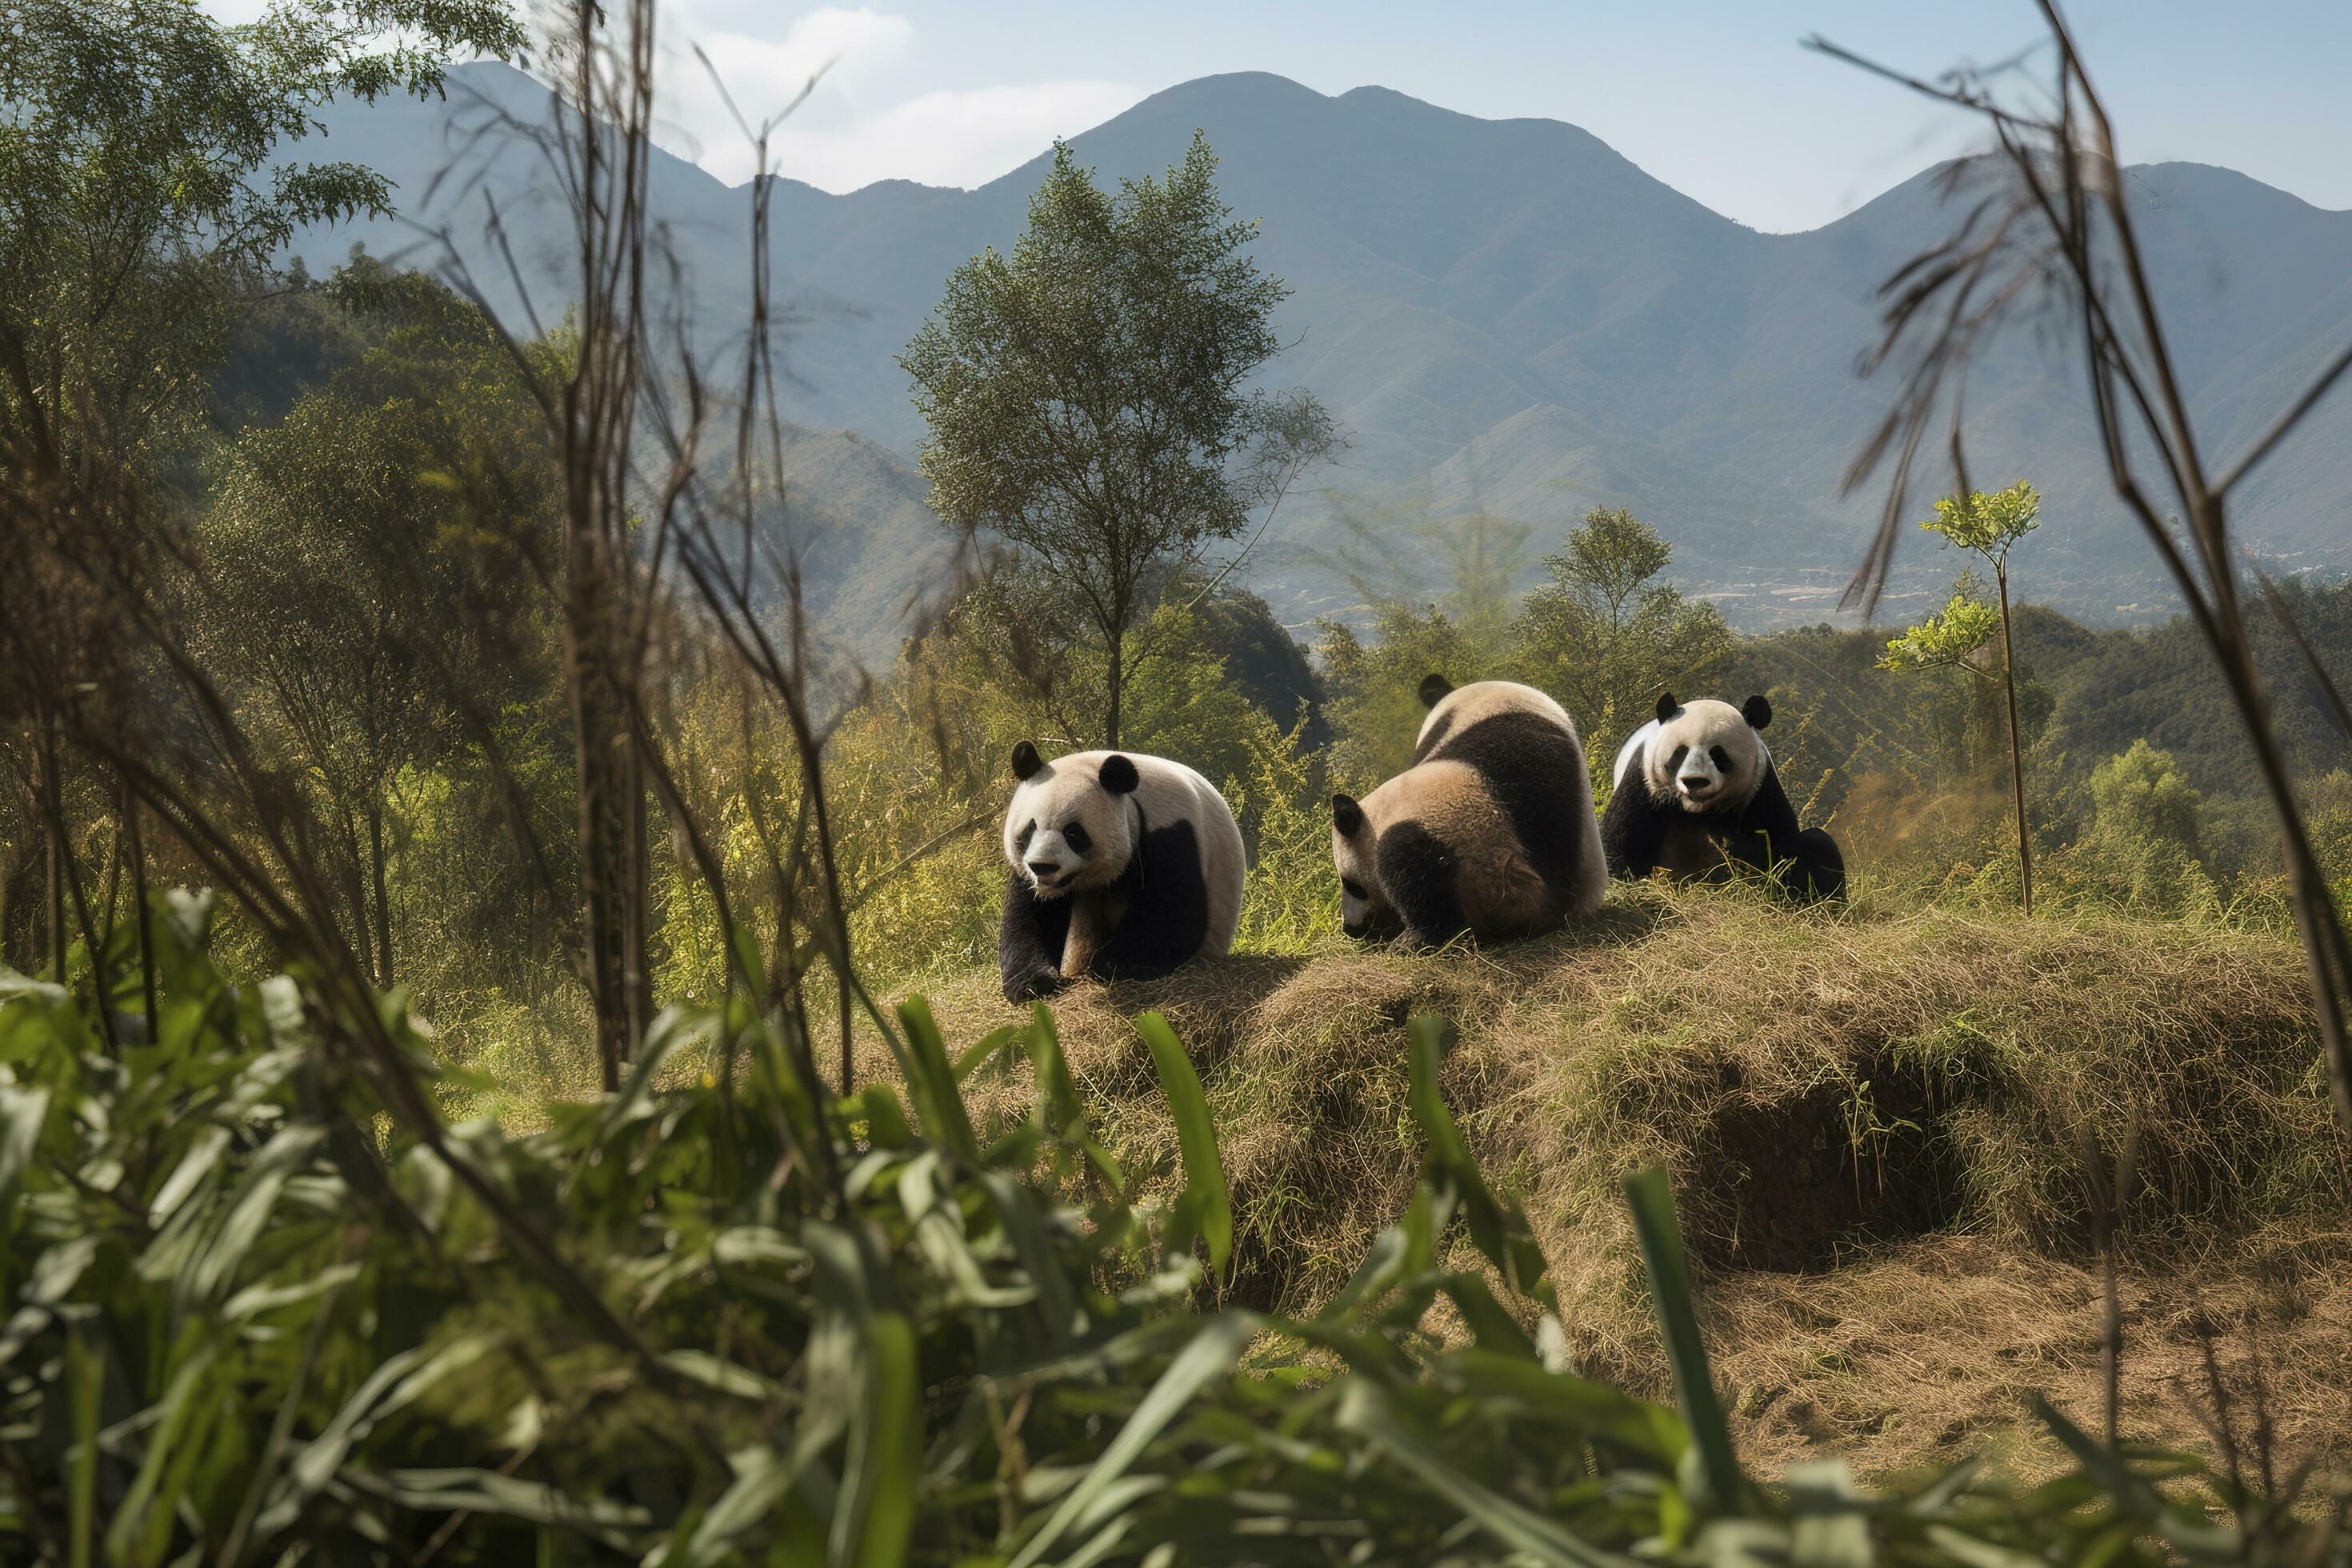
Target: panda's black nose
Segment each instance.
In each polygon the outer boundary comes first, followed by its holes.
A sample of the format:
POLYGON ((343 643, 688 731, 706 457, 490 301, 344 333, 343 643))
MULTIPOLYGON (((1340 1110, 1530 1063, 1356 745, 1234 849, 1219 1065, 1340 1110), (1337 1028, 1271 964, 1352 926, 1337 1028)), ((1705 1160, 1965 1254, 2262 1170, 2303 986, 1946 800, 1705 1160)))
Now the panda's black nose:
POLYGON ((1040 879, 1050 879, 1058 873, 1059 868, 1055 862, 1034 861, 1028 863, 1028 868, 1040 879))

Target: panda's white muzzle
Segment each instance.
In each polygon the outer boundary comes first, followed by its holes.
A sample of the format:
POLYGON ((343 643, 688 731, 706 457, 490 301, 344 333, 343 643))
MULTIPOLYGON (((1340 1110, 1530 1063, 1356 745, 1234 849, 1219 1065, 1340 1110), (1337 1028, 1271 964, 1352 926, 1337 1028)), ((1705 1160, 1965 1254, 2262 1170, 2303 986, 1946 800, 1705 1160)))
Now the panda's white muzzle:
POLYGON ((1702 806, 1711 803, 1719 794, 1723 781, 1711 758, 1702 752, 1695 752, 1694 755, 1685 761, 1675 782, 1687 806, 1702 806))
POLYGON ((1024 852, 1024 868, 1034 888, 1040 895, 1051 895, 1066 889, 1087 866, 1086 858, 1070 849, 1060 834, 1048 831, 1036 834, 1024 852))

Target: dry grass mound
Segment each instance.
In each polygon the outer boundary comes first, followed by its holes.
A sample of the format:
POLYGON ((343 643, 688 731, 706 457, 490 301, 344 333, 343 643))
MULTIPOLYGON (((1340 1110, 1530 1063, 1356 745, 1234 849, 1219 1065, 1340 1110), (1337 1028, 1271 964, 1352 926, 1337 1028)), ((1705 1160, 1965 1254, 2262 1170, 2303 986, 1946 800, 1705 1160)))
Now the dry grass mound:
MULTIPOLYGON (((2218 1361, 2243 1382, 2258 1321, 2281 1346, 2349 1308, 2340 1249, 2283 1240, 2343 1230, 2346 1173, 2320 1076, 2300 956, 2279 939, 2226 929, 2108 920, 2022 921, 1864 900, 1845 910, 1795 913, 1743 889, 1639 890, 1586 931, 1511 946, 1423 955, 1346 950, 1307 959, 1241 956, 1147 985, 1076 988, 1055 1009, 1073 1068, 1120 1157, 1149 1177, 1171 1172, 1175 1142, 1130 1015, 1160 1008, 1187 1043, 1215 1110, 1240 1231, 1235 1293, 1253 1304, 1303 1310, 1333 1290, 1409 1195, 1421 1153, 1406 1107, 1405 1020, 1428 1010, 1459 1026, 1444 1087, 1492 1179, 1525 1203, 1559 1282, 1572 1344, 1591 1370, 1654 1390, 1663 1377, 1617 1182, 1648 1163, 1671 1171, 1732 1397, 1765 1449, 1837 1446, 1875 1470, 1930 1457, 2013 1417, 2022 1388, 2069 1397, 2095 1389, 2099 1339, 2086 1164, 2135 1149, 2138 1179, 2122 1226, 2128 1302, 2152 1348, 2126 1384, 2151 1420, 2156 1384, 2202 1371, 2203 1346, 2179 1325, 2207 1324, 2224 1337, 2218 1361), (2284 1294, 2264 1255, 2302 1258, 2284 1294)), ((981 974, 927 990, 950 1037, 966 1041, 1016 1015, 981 974)), ((2324 1388, 2352 1389, 2352 1350, 2336 1331, 2317 1383, 2282 1405, 2310 1411, 2308 1439, 2323 1442, 2324 1388)), ((974 1080, 975 1109, 1004 1118, 1026 1111, 1025 1068, 974 1080)), ((2193 1439, 2194 1419, 2176 1398, 2159 1430, 2193 1439)), ((877 1047, 861 1070, 887 1073, 877 1047)))

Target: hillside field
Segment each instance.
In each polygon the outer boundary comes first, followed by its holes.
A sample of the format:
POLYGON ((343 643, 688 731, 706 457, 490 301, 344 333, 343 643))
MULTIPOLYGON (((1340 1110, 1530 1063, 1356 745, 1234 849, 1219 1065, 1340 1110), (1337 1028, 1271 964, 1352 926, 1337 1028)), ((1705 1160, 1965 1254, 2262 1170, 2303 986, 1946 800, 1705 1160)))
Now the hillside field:
MULTIPOLYGON (((1828 1448, 1880 1475, 1990 1449, 2031 1474, 2056 1457, 2020 1434, 2023 1395, 2039 1390, 2089 1426, 2100 1412, 2105 1317, 2087 1170, 2135 1143, 2137 1173, 2121 1228, 2122 1426, 2126 1436, 2204 1448, 2208 1343, 2232 1399, 2266 1408, 2284 1458, 2352 1456, 2352 1285, 2342 1143, 2330 1122, 2299 952, 2281 938, 2214 925, 1984 915, 1864 894, 1844 911, 1794 914, 1747 891, 1643 889, 1619 897, 1590 930, 1498 949, 1236 956, 1149 984, 1075 987, 1054 1005, 1073 1069, 1122 1163, 1174 1180, 1176 1139, 1132 1014, 1163 1010, 1188 1047, 1210 1096, 1240 1228, 1234 1299, 1300 1311, 1328 1297, 1410 1197, 1421 1152, 1407 1103, 1406 1019, 1427 1011, 1459 1026, 1443 1087, 1488 1175, 1524 1204, 1559 1285, 1572 1355, 1584 1370, 1653 1395, 1669 1389, 1617 1183, 1642 1164, 1666 1165, 1697 1258, 1705 1321, 1746 1454, 1770 1470, 1828 1448)), ((960 1043, 1014 1018, 990 973, 942 977, 917 987, 960 1043)), ((1027 1112, 1027 1065, 982 1066, 969 1084, 976 1113, 1005 1121, 1027 1112)), ((888 1077, 889 1056, 870 1040, 859 1074, 888 1077)))

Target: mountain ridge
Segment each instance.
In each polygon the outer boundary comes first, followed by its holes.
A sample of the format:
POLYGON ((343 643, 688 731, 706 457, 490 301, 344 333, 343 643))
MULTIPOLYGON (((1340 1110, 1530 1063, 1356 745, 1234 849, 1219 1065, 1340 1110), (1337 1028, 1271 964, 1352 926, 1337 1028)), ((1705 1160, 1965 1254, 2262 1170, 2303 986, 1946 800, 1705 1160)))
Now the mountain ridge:
MULTIPOLYGON (((1671 188, 1580 127, 1544 118, 1486 121, 1372 85, 1328 95, 1268 72, 1231 72, 1177 84, 1069 140, 1106 180, 1163 170, 1199 127, 1221 155, 1220 188, 1238 215, 1261 220, 1258 259, 1294 289, 1276 323, 1290 349, 1266 372, 1268 384, 1310 386, 1356 436, 1353 449, 1320 489, 1380 499, 1424 495, 1438 516, 1480 505, 1534 523, 1539 550, 1592 504, 1628 504, 1677 544, 1676 573, 1748 625, 1820 618, 1877 514, 1880 496, 1840 492, 1846 462, 1893 391, 1853 376, 1855 358, 1876 340, 1877 284, 1955 220, 1936 198, 1945 164, 1921 171, 1821 228, 1780 235, 1752 229, 1671 188)), ((2352 326, 2352 213, 2329 212, 2235 171, 2177 160, 2127 168, 2159 292, 2208 447, 2220 458, 2259 429, 2352 326)), ((894 357, 965 258, 1014 239, 1049 152, 970 191, 890 179, 836 195, 785 178, 774 197, 774 289, 789 310, 787 416, 803 426, 855 430, 904 458, 922 435, 894 357)), ((2111 497, 2065 347, 2019 337, 1978 368, 1969 404, 1978 482, 2032 476, 2047 497, 2045 527, 2019 557, 2025 592, 2099 620, 2161 593, 2152 556, 2111 497)), ((2352 398, 2324 405, 2242 499, 2247 537, 2291 568, 2350 561, 2339 520, 2352 501, 2352 398)), ((689 264, 715 354, 740 308, 747 194, 667 153, 656 162, 653 207, 689 264)), ((1329 563, 1341 503, 1326 494, 1294 499, 1252 574, 1286 619, 1350 614, 1353 598, 1329 563)), ((354 110, 329 110, 334 137, 413 189, 461 142, 462 108, 354 110)), ((460 67, 452 102, 476 92, 514 111, 545 92, 509 67, 460 67)), ((545 183, 501 154, 478 152, 467 183, 503 192, 502 210, 519 214, 545 183)), ((1900 592, 1932 596, 1953 563, 1910 549, 1900 592)), ((391 237, 363 224, 308 246, 314 267, 336 243, 391 237)), ((561 247, 551 265, 526 272, 539 290, 562 289, 561 247)), ((876 532, 904 558, 904 519, 876 532)))

